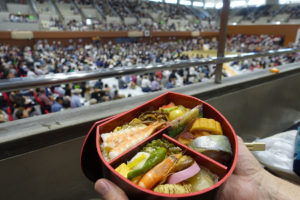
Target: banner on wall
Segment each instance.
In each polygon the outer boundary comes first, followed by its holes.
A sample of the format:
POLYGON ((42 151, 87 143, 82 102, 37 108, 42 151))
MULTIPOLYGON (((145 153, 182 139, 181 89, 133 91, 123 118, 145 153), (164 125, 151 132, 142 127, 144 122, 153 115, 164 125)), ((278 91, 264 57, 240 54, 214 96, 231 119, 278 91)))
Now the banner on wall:
POLYGON ((11 34, 11 38, 14 39, 33 39, 33 32, 31 31, 12 31, 11 34))
POLYGON ((143 37, 143 32, 139 31, 129 31, 128 33, 128 37, 143 37))

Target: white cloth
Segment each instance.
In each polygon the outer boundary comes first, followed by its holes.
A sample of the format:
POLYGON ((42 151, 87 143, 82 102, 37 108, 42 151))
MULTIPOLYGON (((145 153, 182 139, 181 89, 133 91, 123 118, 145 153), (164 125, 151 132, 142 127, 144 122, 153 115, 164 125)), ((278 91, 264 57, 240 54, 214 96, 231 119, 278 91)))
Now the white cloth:
POLYGON ((255 142, 261 142, 266 143, 266 151, 254 151, 253 153, 260 162, 269 169, 279 175, 279 176, 287 178, 300 183, 300 178, 294 173, 293 168, 294 156, 293 158, 294 153, 294 149, 295 139, 297 132, 297 130, 291 130, 274 135, 270 137, 255 140, 255 142))

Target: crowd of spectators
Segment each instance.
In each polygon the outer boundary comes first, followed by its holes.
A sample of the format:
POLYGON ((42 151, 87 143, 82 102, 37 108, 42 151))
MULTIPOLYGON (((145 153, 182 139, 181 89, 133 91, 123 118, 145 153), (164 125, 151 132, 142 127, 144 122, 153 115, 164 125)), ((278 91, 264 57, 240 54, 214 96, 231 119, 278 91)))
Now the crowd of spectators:
POLYGON ((135 16, 137 18, 150 18, 152 17, 148 14, 149 10, 149 7, 147 3, 140 1, 135 2, 133 1, 127 1, 127 4, 126 5, 135 16))
MULTIPOLYGON (((218 28, 209 24, 205 26, 201 25, 201 20, 195 18, 195 21, 189 19, 189 23, 183 24, 168 23, 168 19, 185 19, 185 15, 191 14, 187 7, 179 6, 171 4, 164 4, 152 2, 144 3, 146 2, 137 2, 125 0, 120 1, 115 0, 111 1, 98 1, 96 2, 102 11, 104 16, 111 17, 120 17, 123 19, 127 17, 137 18, 137 22, 133 24, 126 24, 122 19, 118 22, 112 23, 108 23, 104 20, 100 20, 94 19, 92 25, 88 27, 84 22, 77 22, 71 26, 66 26, 67 30, 82 31, 89 30, 112 31, 180 31, 214 31, 218 30, 218 28), (158 21, 152 18, 148 13, 155 13, 159 12, 161 15, 160 20, 158 21), (146 18, 151 20, 146 23, 141 22, 140 18, 146 18)), ((88 5, 90 1, 79 0, 76 2, 80 5, 88 5)))
POLYGON ((152 2, 149 4, 147 4, 147 9, 151 10, 149 11, 153 13, 157 12, 155 13, 159 12, 162 12, 164 9, 165 4, 160 3, 156 2, 152 2))
POLYGON ((251 36, 239 34, 241 35, 239 35, 233 36, 227 39, 227 47, 228 51, 235 52, 253 52, 266 51, 280 48, 283 44, 283 38, 274 36, 262 35, 249 35, 251 36))
MULTIPOLYGON (((93 22, 91 24, 87 24, 85 20, 73 19, 67 18, 64 20, 57 18, 59 17, 53 18, 50 17, 46 24, 41 21, 42 26, 45 29, 55 30, 84 31, 94 30, 105 31, 217 31, 218 27, 214 26, 209 23, 204 25, 200 24, 203 20, 207 21, 207 19, 201 19, 195 16, 192 20, 185 17, 188 15, 193 15, 189 8, 180 5, 170 4, 165 4, 154 2, 146 2, 140 1, 138 2, 126 0, 118 1, 120 0, 113 0, 109 1, 94 1, 99 7, 102 13, 102 18, 97 18, 89 19, 93 22), (111 20, 106 21, 106 17, 120 17, 120 19, 111 24, 111 20), (129 17, 136 19, 135 24, 125 22, 124 18, 129 17), (159 14, 159 18, 154 18, 148 13, 155 13, 159 14), (169 20, 176 20, 183 20, 183 22, 175 22, 169 23, 169 20), (141 20, 143 17, 147 22, 141 20)), ((33 15, 11 13, 7 19, 12 22, 31 23, 36 23, 37 21, 33 15)), ((72 14, 79 15, 80 11, 70 0, 56 0, 55 3, 65 3, 72 14)), ((93 0, 76 0, 74 1, 79 7, 82 5, 93 5, 93 0)), ((51 7, 43 7, 39 12, 40 15, 43 11, 47 14, 51 7)), ((44 0, 39 0, 39 4, 43 4, 44 0)))
MULTIPOLYGON (((93 30, 108 31, 217 31, 219 27, 213 26, 202 26, 201 23, 190 23, 186 24, 176 23, 178 24, 173 23, 169 24, 166 22, 162 21, 159 23, 154 22, 148 23, 147 22, 143 23, 137 22, 137 23, 125 25, 126 24, 108 23, 101 23, 98 21, 94 21, 94 25, 91 27, 93 30)), ((69 30, 84 30, 88 29, 88 26, 87 28, 84 22, 74 28, 69 30)))
POLYGON ((126 17, 130 17, 132 16, 130 11, 127 7, 127 0, 113 0, 109 1, 110 4, 115 11, 116 12, 117 12, 119 16, 123 18, 126 17))
POLYGON ((290 18, 291 19, 300 19, 300 5, 296 5, 298 6, 291 7, 291 10, 290 8, 289 13, 291 13, 290 18))
POLYGON ((300 5, 298 4, 288 4, 286 5, 279 5, 278 10, 277 8, 274 12, 276 13, 272 13, 272 16, 275 16, 277 14, 285 14, 289 16, 287 17, 285 22, 287 22, 291 19, 300 19, 300 5))
POLYGON ((66 26, 67 30, 76 31, 81 31, 88 30, 88 28, 85 22, 81 21, 78 21, 74 19, 70 20, 66 23, 66 26))
MULTIPOLYGON (((254 6, 242 8, 237 8, 237 9, 234 15, 238 16, 242 16, 242 21, 247 21, 252 23, 256 23, 261 17, 265 18, 267 17, 266 21, 263 23, 273 23, 279 21, 282 23, 290 23, 290 20, 300 19, 300 5, 294 4, 293 3, 289 4, 267 5, 263 5, 258 7, 254 6), (282 17, 277 17, 280 16, 282 17)), ((220 17, 220 14, 217 16, 220 17)))
POLYGON ((64 29, 64 27, 60 20, 56 18, 52 18, 51 16, 49 23, 49 28, 56 27, 58 30, 63 31, 64 29))
POLYGON ((11 22, 26 23, 34 23, 36 22, 35 18, 31 15, 23 14, 11 14, 13 13, 9 14, 9 21, 11 22))
MULTIPOLYGON (((33 48, 27 47, 23 49, 7 45, 0 45, 0 73, 1 79, 8 79, 20 77, 34 77, 40 75, 59 73, 86 71, 108 68, 113 68, 127 66, 145 65, 173 61, 184 60, 192 58, 201 58, 209 56, 204 53, 203 49, 214 50, 217 48, 217 41, 199 38, 185 41, 175 41, 147 43, 130 42, 120 43, 109 42, 105 44, 96 42, 92 44, 62 46, 60 42, 54 42, 50 44, 46 41, 39 41, 33 48), (185 52, 193 52, 190 54, 185 52)), ((167 88, 172 88, 208 80, 214 76, 214 65, 205 65, 172 71, 167 70, 141 75, 135 75, 113 78, 113 81, 109 82, 105 80, 90 81, 70 84, 4 93, 0 93, 0 120, 5 121, 30 117, 46 113, 59 111, 126 97, 167 88), (125 90, 130 92, 124 93, 125 90)), ((229 51, 241 52, 260 51, 281 48, 281 38, 266 36, 249 36, 239 35, 234 37, 228 38, 227 47, 229 51)), ((266 57, 251 59, 240 62, 233 62, 229 64, 233 67, 238 68, 238 71, 247 71, 276 66, 286 63, 299 61, 299 54, 290 54, 285 56, 266 57)), ((223 76, 229 76, 224 70, 223 76)))
POLYGON ((166 4, 165 7, 165 11, 167 15, 166 17, 169 18, 176 19, 180 19, 184 18, 185 15, 187 15, 191 14, 190 10, 187 7, 175 5, 176 4, 166 4))
POLYGON ((119 15, 115 12, 114 11, 111 6, 109 2, 107 4, 107 1, 97 1, 96 3, 98 4, 104 13, 102 13, 106 16, 117 16, 119 15))

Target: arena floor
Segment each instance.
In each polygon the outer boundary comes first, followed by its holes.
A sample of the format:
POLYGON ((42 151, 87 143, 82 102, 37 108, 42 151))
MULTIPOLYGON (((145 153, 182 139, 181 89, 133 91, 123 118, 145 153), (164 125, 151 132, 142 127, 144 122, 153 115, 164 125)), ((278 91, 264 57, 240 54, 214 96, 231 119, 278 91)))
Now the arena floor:
MULTIPOLYGON (((187 51, 183 53, 191 58, 196 58, 197 56, 210 57, 216 57, 217 55, 217 50, 205 50, 199 51, 195 50, 197 51, 187 51)), ((238 68, 229 67, 231 66, 227 63, 224 63, 223 66, 224 70, 227 72, 228 76, 234 76, 238 74, 238 70, 239 66, 238 68)), ((228 55, 236 55, 240 53, 232 52, 225 52, 225 56, 228 55)))
MULTIPOLYGON (((200 50, 195 50, 193 51, 185 51, 184 54, 187 55, 188 55, 193 58, 194 57, 202 55, 205 57, 216 57, 217 55, 217 50, 204 50, 198 51, 200 50)), ((225 52, 225 55, 231 55, 238 54, 240 53, 232 52, 225 52)))
MULTIPOLYGON (((198 54, 198 56, 202 55, 205 57, 216 57, 217 55, 217 51, 215 50, 208 50, 204 51, 187 51, 183 53, 190 56, 188 57, 195 58, 198 54)), ((141 95, 144 94, 144 93, 140 87, 138 86, 137 85, 135 89, 128 88, 124 89, 119 89, 120 96, 121 95, 123 95, 127 97, 129 94, 133 96, 141 95)), ((239 68, 239 66, 232 67, 228 64, 230 63, 224 63, 223 66, 224 69, 228 75, 229 76, 233 76, 237 75, 242 72, 238 70, 239 68)), ((108 84, 112 89, 113 85, 118 85, 118 80, 115 78, 106 78, 108 79, 103 79, 103 83, 106 84, 108 84)), ((226 52, 225 55, 231 55, 236 54, 235 52, 226 52)))

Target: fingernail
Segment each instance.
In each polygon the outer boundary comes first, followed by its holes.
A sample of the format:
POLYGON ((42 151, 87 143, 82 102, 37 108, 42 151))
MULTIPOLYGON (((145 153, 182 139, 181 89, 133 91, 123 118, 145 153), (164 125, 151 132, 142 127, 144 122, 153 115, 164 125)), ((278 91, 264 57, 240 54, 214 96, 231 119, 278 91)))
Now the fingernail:
POLYGON ((109 189, 109 185, 107 184, 105 180, 100 180, 98 181, 97 181, 95 189, 101 196, 105 196, 109 189))

